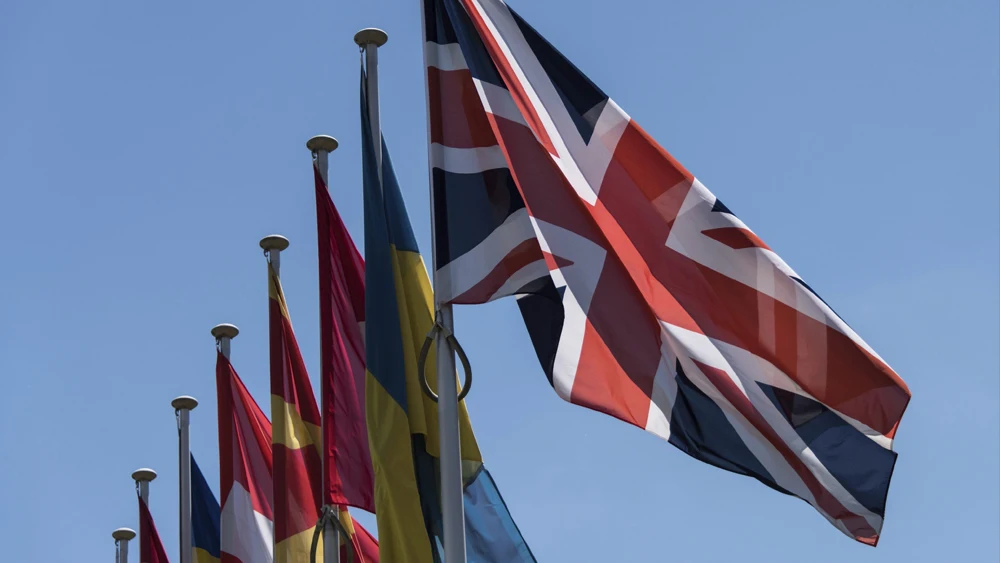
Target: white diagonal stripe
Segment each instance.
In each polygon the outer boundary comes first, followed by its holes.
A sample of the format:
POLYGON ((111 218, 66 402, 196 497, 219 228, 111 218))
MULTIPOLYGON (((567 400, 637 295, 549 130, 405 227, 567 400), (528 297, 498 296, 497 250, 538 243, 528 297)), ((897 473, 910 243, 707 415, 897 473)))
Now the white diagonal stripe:
POLYGON ((467 69, 468 67, 464 56, 458 43, 440 44, 428 41, 424 45, 425 56, 428 66, 437 68, 443 71, 453 71, 467 69))
POLYGON ((449 147, 435 142, 431 146, 431 166, 449 172, 463 174, 472 174, 495 169, 507 169, 506 159, 500 146, 496 145, 488 147, 460 148, 449 147))
POLYGON ((454 259, 438 269, 436 277, 437 285, 435 297, 439 303, 446 303, 462 295, 484 279, 508 254, 524 241, 533 239, 535 235, 527 211, 522 208, 509 215, 503 223, 495 229, 482 241, 471 250, 454 259))

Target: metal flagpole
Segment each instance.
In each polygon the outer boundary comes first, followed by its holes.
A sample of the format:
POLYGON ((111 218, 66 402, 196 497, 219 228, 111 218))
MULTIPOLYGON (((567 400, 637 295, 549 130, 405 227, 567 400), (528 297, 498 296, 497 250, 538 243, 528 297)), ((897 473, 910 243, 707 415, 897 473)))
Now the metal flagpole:
POLYGON ((264 250, 267 255, 270 264, 280 277, 280 252, 288 248, 289 244, 288 239, 280 235, 270 235, 261 239, 259 243, 260 247, 264 250))
MULTIPOLYGON (((435 347, 437 362, 438 421, 441 453, 440 466, 440 481, 444 538, 444 551, 445 563, 466 563, 466 548, 461 450, 458 414, 458 393, 454 379, 456 371, 454 351, 446 338, 455 332, 451 304, 439 304, 436 297, 439 293, 439 281, 436 266, 436 249, 435 208, 430 153, 430 110, 429 105, 427 109, 428 155, 428 186, 430 197, 432 248, 433 287, 435 298, 435 321, 444 329, 435 331, 435 347)), ((427 51, 423 48, 425 92, 429 92, 427 81, 427 51)), ((421 22, 423 30, 427 30, 422 0, 421 5, 421 22)))
POLYGON ((382 174, 382 151, 378 83, 378 48, 387 42, 387 35, 383 30, 375 28, 366 28, 356 33, 354 40, 365 52, 367 98, 369 113, 369 119, 374 143, 375 157, 378 176, 381 184, 382 174))
POLYGON ((157 477, 157 473, 153 470, 148 468, 141 468, 134 471, 131 476, 134 481, 135 481, 139 496, 148 507, 149 491, 149 483, 157 477))
MULTIPOLYGON (((306 144, 315 159, 315 164, 328 190, 330 189, 330 183, 328 177, 328 155, 339 147, 339 143, 334 137, 319 135, 309 139, 306 144)), ((323 528, 323 544, 324 548, 323 563, 340 563, 340 543, 339 530, 334 523, 326 519, 323 528)), ((329 423, 326 404, 322 405, 322 426, 321 435, 326 437, 326 428, 329 423)), ((322 469, 325 483, 328 470, 325 466, 326 461, 325 450, 321 461, 324 465, 322 469)), ((339 519, 339 507, 334 504, 331 508, 333 512, 333 518, 339 519)), ((321 346, 321 366, 326 365, 322 355, 323 346, 321 346)))
POLYGON ((115 541, 116 549, 116 563, 128 563, 128 542, 136 536, 136 532, 129 528, 120 528, 113 531, 112 536, 115 541))
POLYGON ((189 430, 190 412, 199 404, 195 398, 188 396, 181 396, 174 399, 171 403, 175 410, 178 426, 179 444, 179 478, 180 512, 179 516, 180 534, 180 563, 191 563, 193 557, 191 510, 191 475, 189 430))
POLYGON ((211 331, 212 336, 215 337, 219 351, 227 360, 230 359, 230 353, 231 349, 230 345, 232 338, 234 338, 239 334, 239 330, 235 325, 224 323, 214 326, 211 331))
MULTIPOLYGON (((289 244, 288 239, 280 235, 274 235, 266 236, 259 241, 259 245, 264 251, 269 263, 276 273, 280 276, 280 252, 288 248, 289 244)), ((272 547, 276 542, 274 539, 274 530, 272 530, 272 547)))

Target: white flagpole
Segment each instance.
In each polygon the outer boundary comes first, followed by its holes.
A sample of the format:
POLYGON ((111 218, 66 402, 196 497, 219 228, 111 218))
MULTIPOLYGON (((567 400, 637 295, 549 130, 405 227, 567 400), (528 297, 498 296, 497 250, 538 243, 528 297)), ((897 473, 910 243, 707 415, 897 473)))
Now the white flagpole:
POLYGON ((153 469, 147 468, 141 468, 134 471, 131 476, 136 483, 138 493, 144 504, 148 507, 149 505, 149 483, 153 481, 157 476, 157 474, 153 469))
POLYGON ((239 330, 235 325, 225 323, 214 326, 211 330, 211 334, 216 340, 220 352, 227 360, 230 359, 231 345, 231 340, 239 334, 239 330))
MULTIPOLYGON (((428 97, 427 114, 428 154, 428 188, 430 197, 433 287, 435 298, 436 320, 444 330, 435 332, 435 346, 437 362, 437 381, 439 429, 441 449, 440 471, 445 553, 445 563, 466 563, 466 547, 461 450, 458 414, 458 393, 455 380, 456 369, 454 351, 445 336, 454 333, 454 323, 451 304, 440 304, 437 299, 440 289, 437 268, 436 222, 431 155, 430 124, 430 108, 428 97)), ((422 43, 425 91, 425 96, 429 96, 427 70, 427 50, 422 43)), ((421 5, 421 36, 424 42, 427 28, 422 0, 421 5)))
POLYGON ((366 85, 370 124, 374 145, 377 172, 381 188, 382 172, 382 150, 379 99, 378 70, 378 48, 387 42, 387 34, 382 30, 375 28, 366 28, 356 33, 354 40, 365 52, 366 74, 366 85))
POLYGON ((280 275, 280 252, 288 248, 289 244, 288 239, 280 235, 270 235, 261 239, 259 243, 260 247, 264 250, 268 257, 269 262, 276 274, 280 275))
POLYGON ((179 447, 179 491, 180 499, 179 506, 180 510, 179 519, 180 531, 179 536, 180 540, 180 563, 192 563, 193 549, 192 541, 191 486, 191 475, 189 430, 190 412, 199 404, 195 398, 188 396, 181 396, 174 399, 171 403, 175 410, 178 425, 179 447))
MULTIPOLYGON (((335 138, 323 135, 311 137, 305 145, 315 157, 315 165, 329 191, 330 185, 328 175, 328 155, 338 148, 339 144, 335 138)), ((340 543, 339 530, 334 523, 327 520, 324 524, 323 531, 323 563, 340 563, 340 543)), ((321 435, 325 437, 328 422, 327 406, 324 402, 322 406, 322 424, 321 435)), ((323 482, 325 483, 328 470, 324 444, 322 459, 323 482)), ((339 519, 339 506, 332 506, 334 518, 339 519)), ((321 366, 326 365, 322 355, 323 346, 321 346, 321 366)), ((321 338, 325 338, 329 335, 321 334, 321 338)), ((325 388, 325 381, 321 385, 321 389, 325 388)))
POLYGON ((113 531, 112 536, 115 541, 116 549, 116 563, 128 563, 128 544, 131 539, 135 538, 136 532, 129 528, 120 528, 113 531))

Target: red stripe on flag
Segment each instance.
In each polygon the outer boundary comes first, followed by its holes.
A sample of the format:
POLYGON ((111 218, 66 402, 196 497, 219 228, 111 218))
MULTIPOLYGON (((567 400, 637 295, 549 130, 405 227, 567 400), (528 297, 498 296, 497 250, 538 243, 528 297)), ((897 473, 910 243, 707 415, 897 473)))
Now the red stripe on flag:
POLYGON ((749 248, 753 248, 770 249, 758 236, 748 229, 733 227, 726 227, 702 231, 703 234, 728 246, 737 250, 749 248))
POLYGON ((276 544, 292 536, 314 527, 319 517, 319 511, 321 490, 314 483, 314 479, 318 481, 321 469, 321 461, 317 450, 312 444, 299 449, 288 448, 283 444, 277 443, 273 445, 274 465, 275 477, 282 476, 281 485, 274 488, 274 509, 277 516, 274 521, 274 540, 276 544))
POLYGON ((870 540, 876 542, 879 535, 864 518, 846 509, 838 499, 818 481, 816 477, 800 458, 796 455, 757 410, 726 372, 700 362, 692 360, 705 375, 711 383, 770 444, 779 453, 802 480, 813 496, 818 507, 831 517, 844 523, 845 527, 860 541, 870 540))
POLYGON ((558 155, 548 134, 527 93, 499 45, 481 16, 474 3, 469 0, 462 0, 471 21, 476 28, 479 36, 489 54, 521 114, 531 129, 537 137, 539 143, 552 155, 558 155))
POLYGON ((497 146, 497 142, 470 74, 468 70, 443 71, 434 67, 427 67, 431 142, 454 148, 476 148, 497 146))
POLYGON ((270 346, 271 394, 282 398, 287 403, 295 408, 303 421, 319 427, 322 422, 305 366, 289 319, 282 314, 281 308, 276 298, 269 299, 271 331, 270 346))
POLYGON ((529 264, 543 258, 542 252, 535 237, 521 242, 512 250, 477 284, 452 301, 452 303, 463 304, 483 303, 489 300, 511 276, 529 264))
POLYGON ((888 435, 900 420, 910 398, 909 390, 894 371, 843 333, 767 295, 665 248, 665 255, 669 257, 656 272, 672 282, 686 275, 701 281, 703 290, 709 296, 678 295, 682 303, 708 336, 742 348, 770 362, 792 379, 817 400, 863 423, 876 431, 888 435), (765 307, 774 311, 776 346, 772 349, 762 341, 758 324, 758 310, 765 307), (798 346, 801 337, 806 346, 798 346))

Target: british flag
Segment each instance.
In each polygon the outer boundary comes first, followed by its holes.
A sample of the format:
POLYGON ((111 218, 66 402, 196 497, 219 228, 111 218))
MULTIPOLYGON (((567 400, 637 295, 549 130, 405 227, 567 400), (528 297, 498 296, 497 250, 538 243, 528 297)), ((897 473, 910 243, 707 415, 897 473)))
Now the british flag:
POLYGON ((911 394, 903 381, 787 264, 602 91, 501 0, 423 0, 435 234, 436 300, 440 303, 480 303, 515 294, 538 357, 554 389, 564 400, 611 415, 660 436, 691 456, 721 468, 754 477, 772 488, 804 499, 846 535, 875 546, 882 527, 887 492, 896 457, 891 443, 911 394))

